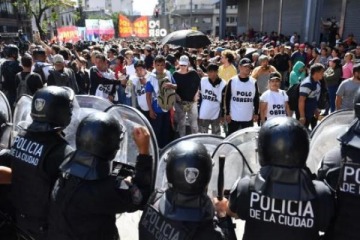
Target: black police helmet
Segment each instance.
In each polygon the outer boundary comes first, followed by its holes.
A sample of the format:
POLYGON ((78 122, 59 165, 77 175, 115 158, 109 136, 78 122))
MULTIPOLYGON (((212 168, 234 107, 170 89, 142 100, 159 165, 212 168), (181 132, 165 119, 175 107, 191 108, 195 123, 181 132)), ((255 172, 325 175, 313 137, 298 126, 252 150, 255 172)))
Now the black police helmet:
POLYGON ((354 103, 355 117, 360 120, 360 89, 358 89, 355 94, 354 99, 354 103))
POLYGON ((101 112, 91 114, 84 118, 80 123, 76 133, 76 146, 77 150, 79 150, 90 153, 102 160, 109 161, 113 159, 116 155, 118 149, 122 140, 124 132, 124 128, 115 117, 107 113, 101 112))
POLYGON ((174 191, 184 194, 194 195, 203 193, 206 189, 211 177, 213 164, 210 156, 207 150, 203 144, 197 143, 190 141, 184 141, 179 143, 172 149, 170 151, 168 155, 166 169, 166 174, 169 185, 174 191))
POLYGON ((266 121, 265 123, 261 128, 259 132, 258 147, 259 160, 261 166, 270 165, 289 167, 296 167, 301 168, 305 166, 305 165, 309 150, 309 139, 307 130, 294 118, 286 117, 279 117, 266 121))
POLYGON ((42 123, 46 123, 51 125, 55 129, 62 129, 66 127, 71 121, 72 109, 72 104, 74 97, 74 92, 70 88, 54 86, 50 86, 37 90, 35 93, 32 100, 31 111, 31 116, 33 120, 42 123))

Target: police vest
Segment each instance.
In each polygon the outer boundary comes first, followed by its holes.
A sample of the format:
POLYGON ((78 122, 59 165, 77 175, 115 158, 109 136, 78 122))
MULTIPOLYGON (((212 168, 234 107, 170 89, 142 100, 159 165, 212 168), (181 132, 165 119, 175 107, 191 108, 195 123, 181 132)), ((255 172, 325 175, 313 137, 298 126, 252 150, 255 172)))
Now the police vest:
POLYGON ((318 239, 320 231, 327 227, 331 219, 327 214, 331 214, 332 207, 328 200, 331 198, 331 194, 324 194, 326 187, 322 182, 314 181, 315 188, 317 193, 317 198, 307 201, 297 201, 271 198, 253 190, 254 176, 249 179, 240 181, 239 184, 245 184, 239 188, 245 189, 245 192, 240 192, 237 200, 238 206, 237 214, 240 218, 246 221, 245 230, 243 238, 245 240, 249 239, 268 240, 271 235, 276 240, 294 239, 298 240, 309 239, 318 239))
POLYGON ((155 193, 150 199, 144 210, 141 218, 139 224, 139 240, 186 240, 201 239, 214 240, 223 239, 220 229, 215 229, 213 220, 202 222, 193 222, 189 223, 178 221, 171 220, 165 217, 159 212, 158 208, 159 198, 162 196, 156 195, 155 200, 154 197, 155 193))
POLYGON ((49 201, 51 189, 52 188, 49 176, 44 170, 44 161, 50 161, 53 159, 47 159, 48 153, 56 147, 60 147, 67 142, 55 133, 28 133, 24 135, 18 135, 15 139, 10 151, 13 160, 12 163, 12 196, 14 205, 18 214, 21 214, 31 219, 41 220, 46 221, 48 214, 49 201))
POLYGON ((201 87, 201 92, 200 90, 201 98, 201 104, 199 114, 199 119, 210 120, 214 120, 219 118, 220 108, 221 108, 220 104, 222 99, 222 92, 225 86, 226 86, 226 83, 223 79, 218 85, 214 86, 208 81, 210 81, 208 77, 203 77, 205 78, 202 78, 200 83, 201 87))
POLYGON ((360 163, 356 162, 346 161, 346 158, 340 170, 340 174, 337 192, 337 216, 334 229, 333 239, 347 239, 345 240, 359 239, 360 235, 360 230, 357 223, 359 219, 360 213, 360 163))
POLYGON ((255 84, 255 80, 250 77, 248 81, 244 82, 240 81, 239 77, 237 76, 231 79, 231 92, 230 107, 230 111, 231 119, 235 121, 251 121, 254 113, 254 100, 256 91, 255 84))

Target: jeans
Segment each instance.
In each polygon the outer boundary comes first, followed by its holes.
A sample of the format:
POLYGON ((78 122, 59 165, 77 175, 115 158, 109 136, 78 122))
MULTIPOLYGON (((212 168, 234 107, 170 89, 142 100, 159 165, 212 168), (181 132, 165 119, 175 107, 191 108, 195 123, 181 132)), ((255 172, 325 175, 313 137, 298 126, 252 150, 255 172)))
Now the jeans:
POLYGON ((280 88, 284 90, 285 89, 289 87, 289 72, 287 71, 281 71, 280 73, 282 77, 281 86, 280 88))
POLYGON ((199 127, 199 132, 202 133, 208 133, 209 131, 209 125, 211 125, 212 134, 216 135, 220 135, 221 134, 220 123, 220 118, 217 119, 213 120, 198 119, 200 120, 198 121, 199 127))
POLYGON ((193 134, 198 133, 198 112, 197 103, 195 102, 192 103, 190 109, 188 110, 184 110, 183 106, 181 103, 177 102, 175 104, 175 120, 177 123, 178 128, 179 136, 182 137, 186 135, 186 115, 188 116, 188 120, 190 125, 192 135, 193 134))
POLYGON ((150 119, 150 122, 155 133, 159 148, 163 148, 164 147, 169 143, 170 143, 171 138, 170 137, 170 126, 171 128, 170 119, 170 113, 168 112, 164 112, 162 113, 156 113, 157 116, 156 119, 150 119))
POLYGON ((329 86, 328 88, 329 100, 330 108, 331 112, 334 112, 335 110, 335 102, 336 94, 338 87, 338 85, 334 85, 336 86, 329 86))

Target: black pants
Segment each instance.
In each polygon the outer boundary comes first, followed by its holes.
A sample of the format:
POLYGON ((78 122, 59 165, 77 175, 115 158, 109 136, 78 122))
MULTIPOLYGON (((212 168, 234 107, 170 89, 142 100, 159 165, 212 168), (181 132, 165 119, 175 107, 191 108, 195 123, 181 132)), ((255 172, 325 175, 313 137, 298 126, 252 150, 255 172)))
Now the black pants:
POLYGON ((232 120, 228 125, 228 131, 227 136, 228 136, 233 133, 239 130, 249 127, 253 127, 254 125, 253 121, 252 120, 250 121, 244 121, 246 122, 238 121, 240 122, 232 120))

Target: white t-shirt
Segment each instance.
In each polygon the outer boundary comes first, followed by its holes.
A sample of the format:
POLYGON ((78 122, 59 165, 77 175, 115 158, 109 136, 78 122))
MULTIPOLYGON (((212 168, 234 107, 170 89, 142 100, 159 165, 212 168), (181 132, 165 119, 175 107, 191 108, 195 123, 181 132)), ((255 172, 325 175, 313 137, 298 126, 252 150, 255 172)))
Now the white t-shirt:
POLYGON ((222 96, 222 92, 226 85, 226 83, 223 79, 218 85, 214 86, 208 81, 210 81, 208 77, 203 77, 201 80, 200 84, 201 88, 200 92, 202 100, 201 101, 200 109, 199 114, 199 119, 208 120, 214 120, 219 118, 221 100, 222 96))
POLYGON ((286 102, 288 102, 288 97, 285 91, 279 89, 279 91, 278 92, 269 90, 267 90, 262 94, 260 98, 260 102, 264 102, 267 103, 267 112, 266 114, 267 120, 277 117, 284 116, 286 116, 286 102))
MULTIPOLYGON (((146 98, 146 93, 145 86, 146 88, 146 83, 143 86, 140 82, 139 77, 135 77, 130 81, 132 81, 133 91, 136 97, 137 102, 140 108, 144 111, 149 111, 149 109, 146 98)), ((148 76, 149 78, 150 73, 147 73, 145 76, 146 82, 148 81, 148 76)))
MULTIPOLYGON (((110 84, 102 85, 104 84, 99 84, 98 88, 96 89, 95 96, 98 96, 105 99, 109 99, 108 98, 111 92, 114 85, 110 84)), ((115 82, 115 75, 113 71, 109 70, 106 72, 101 72, 99 71, 104 78, 110 79, 114 79, 115 82)), ((118 101, 117 91, 115 91, 114 100, 114 101, 118 101)))
POLYGON ((136 71, 134 65, 135 64, 133 64, 125 66, 126 72, 126 74, 130 76, 131 77, 135 75, 136 75, 136 71))

